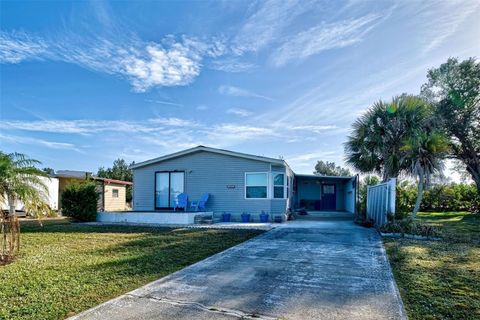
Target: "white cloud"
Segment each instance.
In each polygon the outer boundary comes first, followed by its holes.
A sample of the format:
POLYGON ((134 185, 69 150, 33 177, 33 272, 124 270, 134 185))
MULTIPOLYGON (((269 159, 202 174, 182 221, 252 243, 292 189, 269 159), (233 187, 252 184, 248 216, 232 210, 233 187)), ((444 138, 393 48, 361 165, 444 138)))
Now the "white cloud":
POLYGON ((200 125, 198 123, 189 120, 177 118, 159 118, 161 117, 157 118, 149 119, 148 122, 150 123, 168 126, 177 127, 187 126, 190 127, 196 127, 200 125))
POLYGON ((309 131, 316 133, 322 133, 320 132, 331 130, 339 128, 335 125, 296 125, 288 127, 290 130, 309 131))
POLYGON ((374 26, 376 21, 380 18, 378 15, 369 15, 356 19, 347 20, 330 24, 323 24, 313 27, 308 30, 299 33, 281 46, 272 54, 270 58, 273 65, 277 66, 281 66, 291 61, 300 61, 320 52, 331 49, 349 46, 363 40, 364 35, 374 26))
POLYGON ((12 33, 0 32, 0 63, 18 63, 26 59, 32 59, 37 58, 47 50, 48 44, 44 41, 35 37, 30 36, 22 32, 14 32, 12 33))
POLYGON ((231 114, 236 115, 242 117, 247 117, 253 114, 252 112, 245 109, 239 108, 230 108, 226 110, 227 115, 228 114, 231 114))
POLYGON ((476 1, 467 1, 460 3, 456 1, 443 1, 436 3, 418 3, 422 8, 415 8, 421 18, 422 27, 420 28, 420 32, 425 33, 426 44, 422 50, 422 54, 426 54, 438 47, 458 31, 459 26, 471 15, 475 13, 480 14, 480 2, 476 1))
POLYGON ((52 149, 56 149, 71 150, 79 152, 83 152, 72 143, 57 142, 46 140, 35 138, 10 135, 0 134, 0 138, 5 142, 9 142, 15 144, 19 143, 20 144, 38 145, 52 149))
MULTIPOLYGON (((229 122, 214 124, 202 123, 180 118, 163 118, 159 117, 146 119, 141 121, 125 120, 51 120, 17 121, 0 121, 0 125, 4 131, 18 131, 43 132, 60 135, 64 138, 66 134, 81 135, 86 139, 94 139, 96 145, 106 140, 106 143, 118 143, 128 139, 131 144, 136 140, 166 147, 173 145, 186 147, 201 144, 223 147, 231 146, 241 142, 258 140, 275 139, 282 141, 289 139, 305 140, 305 131, 309 132, 311 138, 313 134, 319 134, 330 126, 294 127, 285 126, 281 127, 270 124, 260 126, 247 122, 229 122)), ((70 148, 74 146, 51 143, 50 147, 59 147, 70 148)))
POLYGON ((255 64, 251 63, 238 61, 237 59, 233 58, 225 58, 227 59, 216 60, 210 63, 209 67, 214 70, 234 73, 251 71, 257 67, 255 64))
POLYGON ((272 0, 268 1, 261 1, 258 10, 251 14, 240 29, 233 42, 233 52, 240 55, 246 52, 256 52, 264 48, 277 38, 288 25, 297 17, 306 11, 310 8, 311 2, 307 1, 300 2, 296 0, 287 0, 283 1, 272 0))
POLYGON ((179 107, 183 107, 183 104, 167 101, 160 100, 146 99, 144 100, 147 102, 149 102, 159 104, 175 106, 179 107))
POLYGON ((211 46, 193 38, 183 37, 179 39, 168 36, 160 43, 140 41, 136 38, 120 37, 113 40, 98 37, 82 38, 75 36, 67 36, 61 39, 49 40, 34 38, 22 33, 14 33, 8 34, 3 31, 0 35, 0 63, 16 63, 28 59, 49 59, 77 64, 85 68, 106 73, 119 75, 128 79, 131 83, 135 91, 143 92, 155 87, 161 87, 180 86, 190 84, 200 73, 204 56, 217 56, 221 51, 215 41, 211 46))
POLYGON ((294 170, 298 173, 305 172, 305 168, 309 168, 307 169, 312 171, 309 173, 313 172, 316 161, 320 160, 324 160, 333 161, 337 160, 341 152, 335 151, 315 151, 306 153, 293 155, 285 157, 285 159, 294 170))
POLYGON ((218 89, 219 94, 234 96, 241 97, 258 98, 270 101, 273 101, 273 99, 269 97, 252 92, 238 87, 226 85, 221 85, 218 89))

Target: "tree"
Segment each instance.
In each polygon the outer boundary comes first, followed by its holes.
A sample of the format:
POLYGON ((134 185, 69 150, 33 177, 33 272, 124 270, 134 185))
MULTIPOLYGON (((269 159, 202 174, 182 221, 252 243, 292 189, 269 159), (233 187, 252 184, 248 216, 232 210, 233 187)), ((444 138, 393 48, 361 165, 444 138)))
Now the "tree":
POLYGON ((5 263, 11 259, 19 249, 19 236, 20 228, 18 220, 15 213, 15 206, 16 200, 20 200, 32 208, 44 207, 41 205, 33 206, 32 201, 39 203, 44 202, 48 191, 47 187, 40 177, 47 176, 46 173, 35 167, 41 163, 20 153, 14 153, 6 154, 0 151, 0 201, 8 201, 10 211, 1 213, 0 218, 0 224, 2 235, 0 253, 0 263, 5 263))
MULTIPOLYGON (((102 178, 106 178, 127 181, 132 182, 133 178, 133 174, 130 168, 134 163, 133 161, 129 166, 124 159, 119 159, 114 160, 112 168, 108 168, 100 167, 98 170, 97 176, 102 178)), ((126 201, 129 202, 132 200, 132 195, 131 186, 126 186, 126 201)))
POLYGON ((443 161, 448 150, 448 145, 446 137, 442 133, 435 131, 437 129, 429 130, 427 129, 409 137, 405 140, 402 149, 405 153, 404 157, 402 160, 407 166, 407 173, 418 178, 416 202, 412 212, 412 218, 416 219, 416 215, 420 208, 423 195, 424 187, 429 185, 432 175, 437 172, 441 172, 444 166, 443 161))
POLYGON ((480 62, 474 58, 471 58, 460 62, 455 58, 451 58, 439 67, 429 70, 427 76, 428 82, 422 86, 422 94, 434 104, 436 113, 439 117, 443 128, 450 138, 450 145, 453 156, 464 163, 468 172, 476 183, 477 191, 480 195, 480 62))
POLYGON ((359 206, 358 210, 361 217, 366 218, 366 206, 367 194, 368 186, 377 185, 380 181, 380 180, 377 176, 373 175, 367 175, 360 181, 359 186, 359 194, 358 192, 359 200, 359 206))
POLYGON ((41 170, 43 171, 47 174, 50 175, 54 175, 55 173, 54 169, 53 169, 49 167, 46 167, 41 170))
POLYGON ((350 176, 352 175, 350 171, 346 168, 342 168, 341 166, 337 166, 334 162, 323 161, 319 160, 315 166, 315 170, 314 174, 315 174, 323 176, 350 176))
POLYGON ((380 175, 385 182, 389 178, 397 178, 405 167, 402 161, 403 153, 401 149, 404 141, 420 128, 422 127, 424 122, 431 117, 432 108, 425 100, 418 97, 405 94, 397 97, 394 97, 390 103, 378 101, 353 123, 353 131, 345 144, 346 162, 359 171, 365 173, 372 173, 380 175))

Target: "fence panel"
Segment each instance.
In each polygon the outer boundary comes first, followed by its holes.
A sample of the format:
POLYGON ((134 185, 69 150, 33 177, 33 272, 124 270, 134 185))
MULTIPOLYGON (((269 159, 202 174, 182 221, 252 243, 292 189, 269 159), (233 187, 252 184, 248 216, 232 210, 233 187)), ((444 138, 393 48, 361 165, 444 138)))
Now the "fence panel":
POLYGON ((395 214, 395 206, 396 184, 396 179, 392 178, 389 181, 372 186, 367 186, 367 217, 374 221, 375 226, 381 226, 387 222, 387 214, 395 214))

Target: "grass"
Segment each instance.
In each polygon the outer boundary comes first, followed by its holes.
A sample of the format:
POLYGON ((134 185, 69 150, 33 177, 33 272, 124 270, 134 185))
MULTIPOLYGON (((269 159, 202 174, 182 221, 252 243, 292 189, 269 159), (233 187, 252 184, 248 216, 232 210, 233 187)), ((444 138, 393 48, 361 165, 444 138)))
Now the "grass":
POLYGON ((201 229, 179 229, 144 227, 104 226, 90 226, 71 222, 67 220, 45 221, 43 228, 36 223, 26 222, 22 223, 21 253, 13 263, 0 267, 0 319, 62 319, 94 306, 226 249, 261 233, 260 231, 244 231, 201 229))
POLYGON ((419 213, 418 218, 429 224, 441 227, 442 241, 425 241, 402 239, 384 239, 385 244, 394 275, 407 311, 409 319, 480 319, 480 216, 465 212, 449 212, 437 213, 419 213))

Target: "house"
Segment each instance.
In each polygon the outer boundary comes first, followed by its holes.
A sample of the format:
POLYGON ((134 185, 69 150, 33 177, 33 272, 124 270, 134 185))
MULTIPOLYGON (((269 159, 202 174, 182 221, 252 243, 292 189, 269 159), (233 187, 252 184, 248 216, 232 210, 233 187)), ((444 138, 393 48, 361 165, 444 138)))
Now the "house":
POLYGON ((131 167, 133 171, 133 210, 138 211, 172 211, 177 195, 183 192, 187 193, 189 202, 197 200, 205 193, 211 194, 205 209, 217 216, 224 212, 231 213, 234 220, 239 220, 242 212, 251 213, 254 219, 258 221, 258 215, 263 211, 270 214, 270 218, 283 215, 287 210, 305 209, 312 211, 345 211, 354 213, 356 200, 357 177, 327 177, 315 175, 295 174, 284 160, 201 146, 192 148, 135 164, 131 167))
POLYGON ((100 194, 97 206, 98 211, 124 211, 130 209, 126 201, 126 190, 127 186, 132 186, 131 182, 119 180, 96 177, 92 173, 83 171, 63 170, 58 170, 55 175, 59 182, 58 202, 61 210, 61 195, 67 186, 76 183, 89 180, 97 182, 97 190, 100 194))
MULTIPOLYGON (((59 190, 59 179, 52 177, 47 177, 39 176, 38 178, 44 183, 47 189, 47 193, 44 193, 43 190, 40 190, 44 196, 46 202, 52 210, 58 210, 59 200, 58 196, 59 190)), ((15 207, 16 211, 23 212, 25 206, 23 202, 19 200, 15 200, 15 207)), ((1 210, 9 210, 8 199, 4 198, 1 204, 1 210)))

